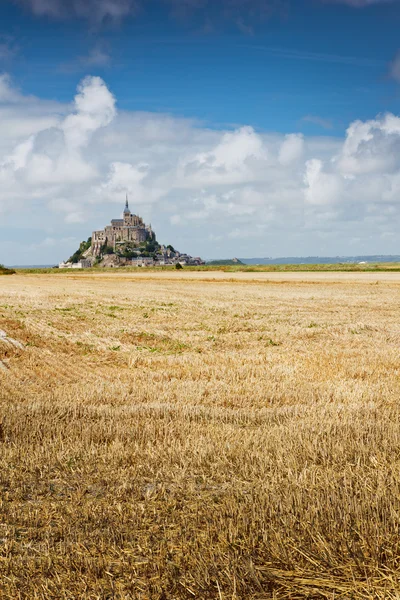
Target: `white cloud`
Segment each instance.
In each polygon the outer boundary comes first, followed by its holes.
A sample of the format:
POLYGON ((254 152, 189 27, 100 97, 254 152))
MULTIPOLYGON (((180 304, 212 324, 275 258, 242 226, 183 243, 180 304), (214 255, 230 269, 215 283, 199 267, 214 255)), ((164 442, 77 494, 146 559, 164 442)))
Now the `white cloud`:
POLYGON ((400 166, 400 118, 391 114, 387 114, 374 120, 364 122, 360 121, 353 122, 347 130, 347 136, 341 152, 337 159, 337 164, 340 171, 353 176, 362 174, 381 173, 388 173, 396 171, 400 166))
POLYGON ((134 198, 136 203, 141 205, 146 204, 150 204, 154 202, 164 195, 165 190, 156 188, 148 163, 142 162, 135 165, 129 163, 119 162, 115 162, 110 165, 107 179, 99 186, 94 190, 95 196, 104 201, 119 203, 126 193, 132 198, 134 198))
POLYGON ((62 124, 61 128, 64 133, 66 146, 69 151, 76 151, 87 144, 90 135, 98 129, 109 125, 116 115, 115 99, 110 92, 100 77, 86 77, 78 87, 78 93, 75 99, 75 112, 67 117, 62 124))
POLYGON ((9 165, 15 172, 23 168, 27 165, 28 158, 32 152, 34 145, 34 136, 30 136, 26 141, 24 141, 17 145, 13 153, 6 158, 1 166, 5 168, 9 165))
POLYGON ((210 150, 198 153, 193 156, 185 156, 178 164, 178 176, 182 187, 186 187, 225 184, 239 184, 253 179, 255 170, 268 158, 267 148, 263 144, 261 136, 256 133, 252 127, 243 127, 231 132, 223 133, 215 146, 210 150))
POLYGON ((10 154, 4 158, 0 165, 0 173, 3 180, 8 181, 15 191, 26 187, 32 191, 39 191, 42 187, 41 194, 53 193, 57 186, 61 186, 69 184, 73 187, 79 184, 93 180, 97 177, 97 167, 85 159, 82 153, 94 132, 100 128, 107 126, 116 117, 115 100, 101 79, 97 77, 89 77, 84 79, 78 88, 78 92, 74 102, 74 110, 64 118, 54 122, 54 126, 42 130, 30 136, 27 140, 20 142, 10 154))
POLYGON ((0 74, 0 103, 13 103, 19 101, 21 98, 20 94, 13 88, 11 83, 11 79, 9 75, 5 73, 0 74))
POLYGON ((343 192, 343 188, 344 180, 338 175, 324 171, 324 165, 322 161, 318 159, 313 159, 306 162, 306 170, 304 180, 306 186, 305 193, 306 200, 309 204, 320 205, 332 204, 340 200, 340 197, 343 192))
MULTIPOLYGON (((160 114, 125 112, 117 114, 115 98, 100 78, 88 77, 81 82, 73 104, 65 105, 24 96, 5 75, 0 77, 0 227, 26 231, 26 246, 19 244, 20 258, 0 256, 2 262, 48 263, 45 240, 89 237, 91 232, 119 215, 128 191, 132 208, 153 224, 160 240, 197 255, 214 256, 213 241, 217 241, 223 255, 256 255, 268 248, 268 255, 298 254, 346 253, 351 238, 360 237, 360 250, 394 253, 396 237, 389 234, 397 231, 400 212, 400 118, 389 113, 367 121, 350 123, 344 139, 261 133, 246 125, 231 131, 209 129, 196 122, 160 114), (372 249, 371 238, 377 244, 372 249)), ((63 252, 57 259, 65 258, 65 246, 55 245, 51 253, 63 252)), ((10 247, 0 241, 0 253, 10 247)))
MULTIPOLYGON (((33 98, 25 98, 11 86, 10 78, 4 77, 0 81, 2 88, 1 98, 8 108, 3 114, 0 105, 0 123, 4 122, 6 135, 16 146, 7 154, 4 150, 8 147, 7 142, 0 158, 0 180, 3 190, 0 208, 2 212, 20 209, 23 202, 36 202, 39 197, 43 202, 66 192, 73 197, 81 193, 81 185, 87 185, 98 177, 97 167, 82 154, 94 132, 99 129, 108 125, 116 117, 115 99, 100 78, 89 77, 83 80, 79 87, 72 110, 65 116, 43 116, 40 110, 41 101, 33 98), (22 132, 30 134, 26 139, 18 140, 22 132), (26 115, 30 113, 30 120, 26 123, 26 115), (12 122, 19 123, 13 129, 12 122)), ((78 222, 81 218, 82 211, 73 209, 65 218, 67 222, 78 222)), ((63 108, 58 106, 59 111, 63 108)))
POLYGON ((290 134, 285 136, 285 138, 281 146, 279 154, 279 161, 282 165, 286 166, 296 162, 302 158, 304 151, 304 138, 302 134, 290 134))

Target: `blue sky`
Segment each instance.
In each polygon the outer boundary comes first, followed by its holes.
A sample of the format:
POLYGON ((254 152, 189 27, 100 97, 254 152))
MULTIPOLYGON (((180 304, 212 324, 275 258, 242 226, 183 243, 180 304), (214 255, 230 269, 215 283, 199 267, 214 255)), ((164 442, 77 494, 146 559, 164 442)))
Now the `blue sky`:
POLYGON ((397 52, 400 15, 397 2, 379 3, 363 10, 348 6, 305 0, 291 3, 284 12, 278 12, 261 23, 247 14, 248 33, 241 32, 233 17, 222 18, 219 11, 195 10, 185 18, 173 18, 169 5, 153 2, 135 16, 113 25, 94 26, 83 19, 63 19, 39 18, 9 2, 2 3, 1 21, 4 34, 11 35, 18 50, 11 67, 26 93, 68 102, 74 93, 78 76, 87 72, 93 50, 101 53, 97 65, 95 58, 92 70, 103 76, 116 95, 121 109, 168 112, 203 119, 215 126, 249 123, 258 128, 288 132, 299 128, 306 133, 316 130, 310 123, 300 121, 312 111, 331 122, 337 134, 342 133, 351 119, 375 116, 379 111, 395 109, 398 101, 396 88, 387 76, 387 66, 397 52))
POLYGON ((398 32, 400 21, 400 1, 245 0, 148 0, 140 5, 124 0, 2 0, 0 10, 0 262, 11 264, 59 262, 73 252, 78 242, 119 214, 126 191, 130 194, 132 208, 152 222, 160 240, 204 257, 400 253, 397 235, 400 214, 399 101, 400 66, 398 32))

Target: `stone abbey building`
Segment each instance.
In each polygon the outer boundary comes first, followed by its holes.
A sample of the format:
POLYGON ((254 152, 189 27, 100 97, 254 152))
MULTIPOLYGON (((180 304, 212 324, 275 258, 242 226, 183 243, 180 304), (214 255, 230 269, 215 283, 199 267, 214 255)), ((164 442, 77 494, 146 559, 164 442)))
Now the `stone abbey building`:
POLYGON ((74 253, 68 261, 59 264, 59 268, 88 268, 98 265, 104 267, 119 267, 123 266, 142 267, 167 266, 167 265, 196 266, 205 264, 201 257, 193 257, 185 253, 181 253, 170 245, 166 246, 158 243, 151 225, 146 225, 141 217, 131 213, 127 197, 122 219, 114 219, 102 230, 94 231, 91 239, 81 242, 79 249, 74 253))
POLYGON ((95 258, 101 254, 101 248, 105 246, 111 247, 115 250, 119 243, 125 243, 140 244, 148 241, 155 240, 155 234, 152 230, 151 225, 147 226, 141 217, 131 213, 127 197, 122 219, 113 219, 110 225, 106 226, 104 230, 94 231, 92 237, 91 253, 95 258))

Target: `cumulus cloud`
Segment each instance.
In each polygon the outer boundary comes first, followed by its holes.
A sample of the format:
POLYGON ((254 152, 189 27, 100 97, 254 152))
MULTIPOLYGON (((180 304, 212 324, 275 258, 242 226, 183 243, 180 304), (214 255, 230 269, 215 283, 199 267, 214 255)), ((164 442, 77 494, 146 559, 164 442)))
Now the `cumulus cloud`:
POLYGON ((253 173, 261 162, 267 161, 267 149, 263 145, 262 138, 256 133, 252 127, 243 127, 233 132, 224 133, 215 147, 206 152, 201 152, 191 157, 183 158, 180 162, 178 169, 180 182, 183 187, 197 185, 197 186, 240 183, 253 179, 253 173))
POLYGON ((87 143, 91 134, 99 128, 107 126, 116 117, 115 99, 106 86, 101 78, 97 77, 86 77, 78 87, 78 93, 75 99, 75 110, 73 114, 68 115, 60 127, 64 133, 66 147, 69 152, 78 150, 87 143))
MULTIPOLYGON (((0 211, 2 224, 41 232, 41 240, 89 236, 92 230, 105 225, 122 211, 125 195, 129 193, 132 209, 153 223, 160 240, 197 255, 214 256, 213 245, 217 240, 223 255, 322 254, 329 253, 348 253, 354 244, 362 254, 368 251, 362 245, 373 238, 392 252, 400 213, 400 118, 392 114, 381 115, 372 120, 351 122, 343 139, 310 137, 294 133, 286 135, 262 133, 247 125, 231 130, 214 130, 192 121, 159 114, 127 112, 116 113, 116 100, 103 80, 97 77, 87 77, 80 83, 73 104, 64 105, 24 96, 4 74, 0 79, 0 211)), ((27 242, 26 252, 37 252, 34 262, 40 262, 48 245, 39 240, 27 242)), ((375 245, 373 251, 380 252, 384 248, 375 245)), ((18 261, 31 263, 33 257, 18 261)), ((60 251, 56 243, 54 252, 60 251)))
POLYGON ((301 159, 304 151, 304 138, 302 134, 289 134, 286 135, 279 152, 279 161, 283 166, 289 165, 301 159))
POLYGON ((352 176, 377 173, 391 173, 397 171, 400 166, 399 152, 400 148, 400 119, 392 114, 387 114, 377 119, 364 122, 356 121, 349 126, 344 144, 340 154, 335 161, 340 172, 352 176))
POLYGON ((374 224, 373 236, 382 235, 387 238, 394 223, 389 223, 392 217, 395 223, 400 214, 400 162, 399 158, 400 142, 400 118, 390 113, 368 121, 354 121, 347 130, 346 136, 338 152, 327 160, 314 158, 307 161, 304 177, 304 198, 307 206, 325 207, 329 216, 336 222, 338 218, 351 222, 357 222, 360 230, 374 224), (336 212, 332 213, 333 208, 336 212))
POLYGON ((104 183, 103 183, 95 189, 95 193, 94 200, 101 199, 106 202, 112 201, 116 203, 120 203, 126 192, 132 198, 134 198, 136 203, 149 205, 157 201, 165 194, 165 190, 161 187, 157 187, 157 174, 153 175, 149 164, 142 162, 136 164, 132 164, 124 162, 114 162, 110 165, 108 175, 104 183))
MULTIPOLYGON (((47 197, 69 186, 72 194, 81 185, 97 179, 97 167, 84 157, 83 152, 94 132, 100 128, 107 126, 116 117, 115 99, 99 77, 87 77, 80 84, 74 102, 73 110, 65 116, 49 117, 46 124, 40 116, 37 120, 38 131, 34 131, 25 139, 16 144, 12 151, 0 160, 0 180, 6 193, 3 198, 3 211, 9 202, 22 200, 26 194, 33 199, 38 196, 47 197)), ((3 102, 13 103, 15 117, 25 109, 25 103, 21 101, 21 96, 10 87, 10 80, 3 77, 3 102)), ((28 112, 34 99, 27 103, 28 112)), ((19 131, 14 136, 17 141, 19 131)))
POLYGON ((334 172, 328 172, 324 169, 324 165, 322 161, 318 159, 312 159, 306 162, 306 166, 304 178, 305 188, 305 198, 307 203, 314 205, 330 205, 340 200, 343 192, 343 184, 344 180, 334 172))

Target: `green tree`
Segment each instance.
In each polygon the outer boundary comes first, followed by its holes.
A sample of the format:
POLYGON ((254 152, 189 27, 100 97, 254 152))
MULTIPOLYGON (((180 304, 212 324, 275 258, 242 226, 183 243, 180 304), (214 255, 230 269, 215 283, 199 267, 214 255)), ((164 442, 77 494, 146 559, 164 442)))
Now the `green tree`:
POLYGON ((90 236, 87 241, 83 241, 81 242, 78 250, 69 258, 68 262, 77 263, 82 259, 84 253, 91 247, 92 239, 90 236))

